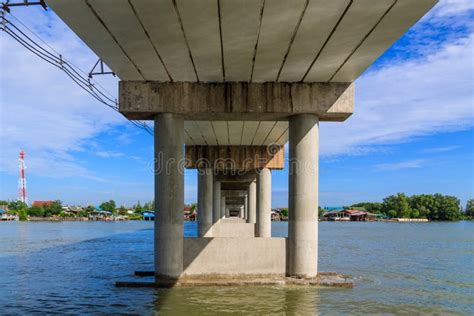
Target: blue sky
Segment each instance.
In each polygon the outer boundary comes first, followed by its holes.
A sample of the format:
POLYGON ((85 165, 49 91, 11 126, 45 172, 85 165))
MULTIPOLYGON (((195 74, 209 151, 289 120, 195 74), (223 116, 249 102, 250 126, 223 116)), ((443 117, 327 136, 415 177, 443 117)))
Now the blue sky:
MULTIPOLYGON (((438 192, 457 196, 464 202, 474 196, 474 2, 470 0, 441 0, 438 5, 410 30, 356 81, 356 107, 354 115, 344 123, 321 123, 320 174, 320 205, 345 205, 361 201, 380 201, 385 196, 399 192, 410 194, 438 192)), ((27 176, 29 200, 59 199, 68 204, 96 204, 109 199, 128 205, 153 199, 153 176, 151 166, 153 155, 153 141, 151 136, 129 124, 124 118, 103 106, 77 88, 64 74, 42 61, 2 33, 0 49, 1 68, 0 79, 0 199, 16 199, 18 178, 18 152, 21 147, 26 151, 27 176)), ((51 12, 31 7, 14 9, 12 13, 70 61, 85 71, 89 70, 98 58, 51 12)), ((273 206, 287 206, 287 172, 273 171, 273 206)), ((196 199, 196 174, 187 170, 185 178, 185 199, 188 204, 196 199)), ((113 94, 117 95, 117 81, 109 75, 98 80, 113 94)))

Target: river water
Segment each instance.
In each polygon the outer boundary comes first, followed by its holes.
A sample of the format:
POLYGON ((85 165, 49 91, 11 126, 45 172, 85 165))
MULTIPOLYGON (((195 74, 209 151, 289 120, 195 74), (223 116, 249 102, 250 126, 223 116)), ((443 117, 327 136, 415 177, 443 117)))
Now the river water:
MULTIPOLYGON (((182 315, 207 314, 418 314, 449 314, 474 315, 474 222, 440 223, 345 223, 321 222, 319 228, 319 271, 334 271, 354 276, 354 289, 314 288, 300 288, 273 286, 265 287, 225 287, 161 289, 137 288, 115 288, 114 281, 134 280, 133 270, 153 270, 153 230, 151 222, 0 222, 0 314, 56 313, 61 314, 113 314, 128 313, 149 315, 156 313, 182 315)), ((272 236, 287 236, 287 222, 273 222, 272 236)), ((192 237, 196 234, 196 223, 186 222, 185 234, 192 237)))

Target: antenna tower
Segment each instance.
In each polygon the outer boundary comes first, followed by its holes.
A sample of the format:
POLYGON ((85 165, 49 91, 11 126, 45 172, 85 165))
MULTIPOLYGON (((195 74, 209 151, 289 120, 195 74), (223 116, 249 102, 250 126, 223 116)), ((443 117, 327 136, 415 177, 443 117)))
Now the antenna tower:
POLYGON ((23 149, 21 149, 19 153, 19 167, 20 171, 19 186, 19 201, 23 202, 23 203, 27 204, 26 183, 26 179, 25 170, 26 168, 24 159, 25 157, 25 153, 23 149))

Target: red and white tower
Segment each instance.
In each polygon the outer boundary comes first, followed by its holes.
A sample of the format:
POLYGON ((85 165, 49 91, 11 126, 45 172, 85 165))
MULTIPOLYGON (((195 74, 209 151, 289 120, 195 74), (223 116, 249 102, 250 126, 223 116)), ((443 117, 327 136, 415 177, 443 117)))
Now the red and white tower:
POLYGON ((26 179, 25 170, 26 168, 24 158, 25 160, 25 153, 23 149, 21 149, 19 153, 19 166, 20 170, 19 187, 19 201, 23 202, 27 204, 26 183, 26 179))

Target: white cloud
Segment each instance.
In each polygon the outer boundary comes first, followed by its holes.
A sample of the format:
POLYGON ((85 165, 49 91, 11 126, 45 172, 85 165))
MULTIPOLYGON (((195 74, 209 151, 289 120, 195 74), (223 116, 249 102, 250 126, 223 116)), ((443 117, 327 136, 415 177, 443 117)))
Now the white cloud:
POLYGON ((326 155, 355 154, 366 153, 377 149, 377 145, 406 141, 415 137, 441 132, 467 129, 474 125, 474 91, 472 83, 474 82, 474 34, 444 45, 441 49, 421 60, 399 62, 365 74, 356 83, 356 99, 355 114, 344 123, 323 123, 321 129, 321 154, 326 155))
MULTIPOLYGON (((0 49, 1 68, 0 83, 0 170, 12 174, 17 173, 17 159, 19 148, 25 148, 27 165, 31 173, 44 176, 61 177, 72 176, 100 180, 91 173, 86 165, 75 157, 76 153, 90 150, 93 146, 92 141, 96 136, 112 127, 126 122, 124 118, 101 104, 76 86, 64 73, 38 58, 12 39, 7 34, 2 34, 0 49)), ((14 10, 21 20, 27 21, 28 26, 38 32, 52 46, 80 68, 89 70, 98 58, 53 14, 42 12, 29 7, 26 15, 21 15, 22 10, 14 10)), ((116 80, 111 77, 100 82, 111 92, 117 89, 116 80)), ((14 24, 19 24, 13 19, 14 24)))
POLYGON ((455 16, 467 13, 474 10, 474 1, 470 0, 441 0, 430 13, 428 17, 433 17, 431 16, 440 17, 455 16))
POLYGON ((385 163, 376 165, 375 168, 378 171, 394 171, 404 169, 410 169, 421 168, 426 162, 426 160, 420 159, 416 159, 414 160, 410 160, 398 162, 390 163, 385 163))
POLYGON ((103 150, 105 151, 98 151, 94 154, 96 154, 96 156, 103 158, 113 158, 124 157, 125 155, 124 153, 112 151, 107 151, 103 150))
POLYGON ((432 153, 430 154, 437 153, 441 153, 448 152, 461 148, 461 146, 453 145, 454 146, 437 147, 431 148, 427 148, 420 151, 420 152, 425 153, 432 153))

